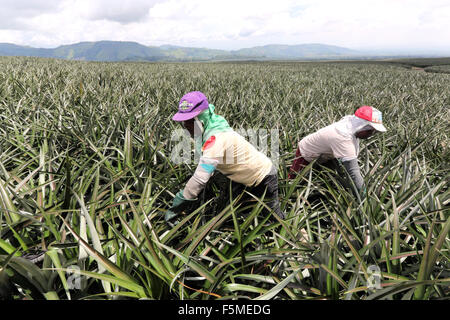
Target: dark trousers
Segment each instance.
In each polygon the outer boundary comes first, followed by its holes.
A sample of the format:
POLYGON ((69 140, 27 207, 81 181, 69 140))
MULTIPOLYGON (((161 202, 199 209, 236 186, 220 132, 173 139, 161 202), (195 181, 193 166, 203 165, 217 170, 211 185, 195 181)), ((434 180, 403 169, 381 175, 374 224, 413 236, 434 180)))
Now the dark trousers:
MULTIPOLYGON (((278 179, 277 174, 272 174, 268 175, 256 186, 249 187, 242 184, 231 181, 233 198, 237 197, 240 194, 245 190, 257 197, 261 198, 265 192, 264 200, 266 201, 267 206, 273 210, 280 218, 285 219, 285 214, 281 210, 279 201, 278 196, 278 179)), ((246 193, 242 197, 242 201, 256 201, 255 199, 246 193)))

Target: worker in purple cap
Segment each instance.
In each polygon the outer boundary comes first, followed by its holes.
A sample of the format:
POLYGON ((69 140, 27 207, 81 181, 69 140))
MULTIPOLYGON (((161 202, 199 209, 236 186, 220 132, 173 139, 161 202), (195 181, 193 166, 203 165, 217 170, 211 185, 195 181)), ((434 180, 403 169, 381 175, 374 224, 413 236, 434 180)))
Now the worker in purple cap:
POLYGON ((346 116, 339 121, 323 128, 305 137, 299 142, 294 161, 290 169, 289 179, 294 179, 301 170, 314 160, 321 164, 333 159, 340 161, 350 176, 357 190, 361 193, 365 192, 364 181, 359 168, 357 161, 359 153, 359 140, 369 138, 377 132, 385 132, 386 129, 382 123, 382 113, 376 108, 369 106, 362 106, 356 110, 355 114, 346 116))
POLYGON ((280 217, 284 220, 284 215, 280 208, 278 198, 278 185, 277 170, 268 157, 259 151, 239 134, 234 131, 223 117, 214 113, 215 106, 210 104, 204 94, 198 91, 193 91, 184 95, 179 102, 178 111, 172 119, 182 124, 196 142, 196 147, 201 150, 201 156, 197 167, 193 175, 188 181, 183 189, 176 194, 171 207, 165 214, 165 220, 168 222, 176 216, 178 212, 182 210, 186 203, 196 200, 208 181, 216 170, 228 177, 236 185, 241 187, 259 198, 265 193, 265 199, 269 199, 268 206, 280 217))

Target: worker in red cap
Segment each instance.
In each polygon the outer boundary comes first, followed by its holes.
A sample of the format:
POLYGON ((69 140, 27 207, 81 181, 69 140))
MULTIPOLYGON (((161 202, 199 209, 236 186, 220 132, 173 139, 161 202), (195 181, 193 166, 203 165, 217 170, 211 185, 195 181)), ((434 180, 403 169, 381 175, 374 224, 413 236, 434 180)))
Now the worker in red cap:
POLYGON ((376 108, 369 106, 362 106, 356 110, 355 114, 346 116, 339 121, 323 128, 305 137, 299 142, 294 161, 290 169, 289 178, 294 179, 298 173, 313 160, 320 164, 326 163, 328 160, 336 159, 342 163, 352 179, 356 188, 360 192, 365 191, 364 182, 357 161, 359 153, 359 139, 366 139, 378 132, 385 132, 386 130, 382 122, 382 113, 376 108))

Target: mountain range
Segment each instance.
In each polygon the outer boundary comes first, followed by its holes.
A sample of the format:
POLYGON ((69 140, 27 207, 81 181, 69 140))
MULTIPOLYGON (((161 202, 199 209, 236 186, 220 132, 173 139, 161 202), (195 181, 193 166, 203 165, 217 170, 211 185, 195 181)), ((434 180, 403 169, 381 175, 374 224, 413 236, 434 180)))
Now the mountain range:
POLYGON ((197 48, 168 45, 156 46, 145 46, 136 42, 108 41, 99 41, 95 42, 83 42, 51 48, 37 48, 6 43, 0 43, 0 56, 26 56, 93 61, 203 61, 226 60, 247 60, 251 59, 262 60, 316 59, 327 59, 354 58, 367 55, 351 49, 336 46, 321 44, 277 45, 268 45, 229 51, 204 48, 197 48))

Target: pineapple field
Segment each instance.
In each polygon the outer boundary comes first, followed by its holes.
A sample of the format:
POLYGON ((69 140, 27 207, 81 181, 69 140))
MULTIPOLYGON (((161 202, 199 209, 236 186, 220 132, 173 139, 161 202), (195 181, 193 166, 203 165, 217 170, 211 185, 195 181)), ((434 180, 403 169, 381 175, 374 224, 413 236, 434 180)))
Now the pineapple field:
POLYGON ((449 143, 450 74, 440 72, 423 72, 394 63, 348 62, 222 62, 196 63, 107 63, 19 57, 0 57, 0 299, 28 300, 129 299, 183 300, 325 300, 364 300, 381 299, 404 300, 447 300, 450 293, 449 143), (196 163, 174 163, 171 157, 174 147, 173 132, 182 127, 171 119, 183 94, 195 90, 201 91, 235 130, 276 130, 278 147, 277 162, 280 204, 287 217, 284 221, 267 209, 263 198, 248 202, 227 196, 228 181, 218 174, 212 178, 194 207, 183 212, 175 226, 167 226, 163 217, 173 198, 193 174, 196 163), (309 166, 293 181, 287 177, 299 139, 352 113, 361 105, 370 105, 382 111, 387 132, 361 142, 359 162, 367 188, 366 196, 358 197, 342 186, 338 173, 309 166))

